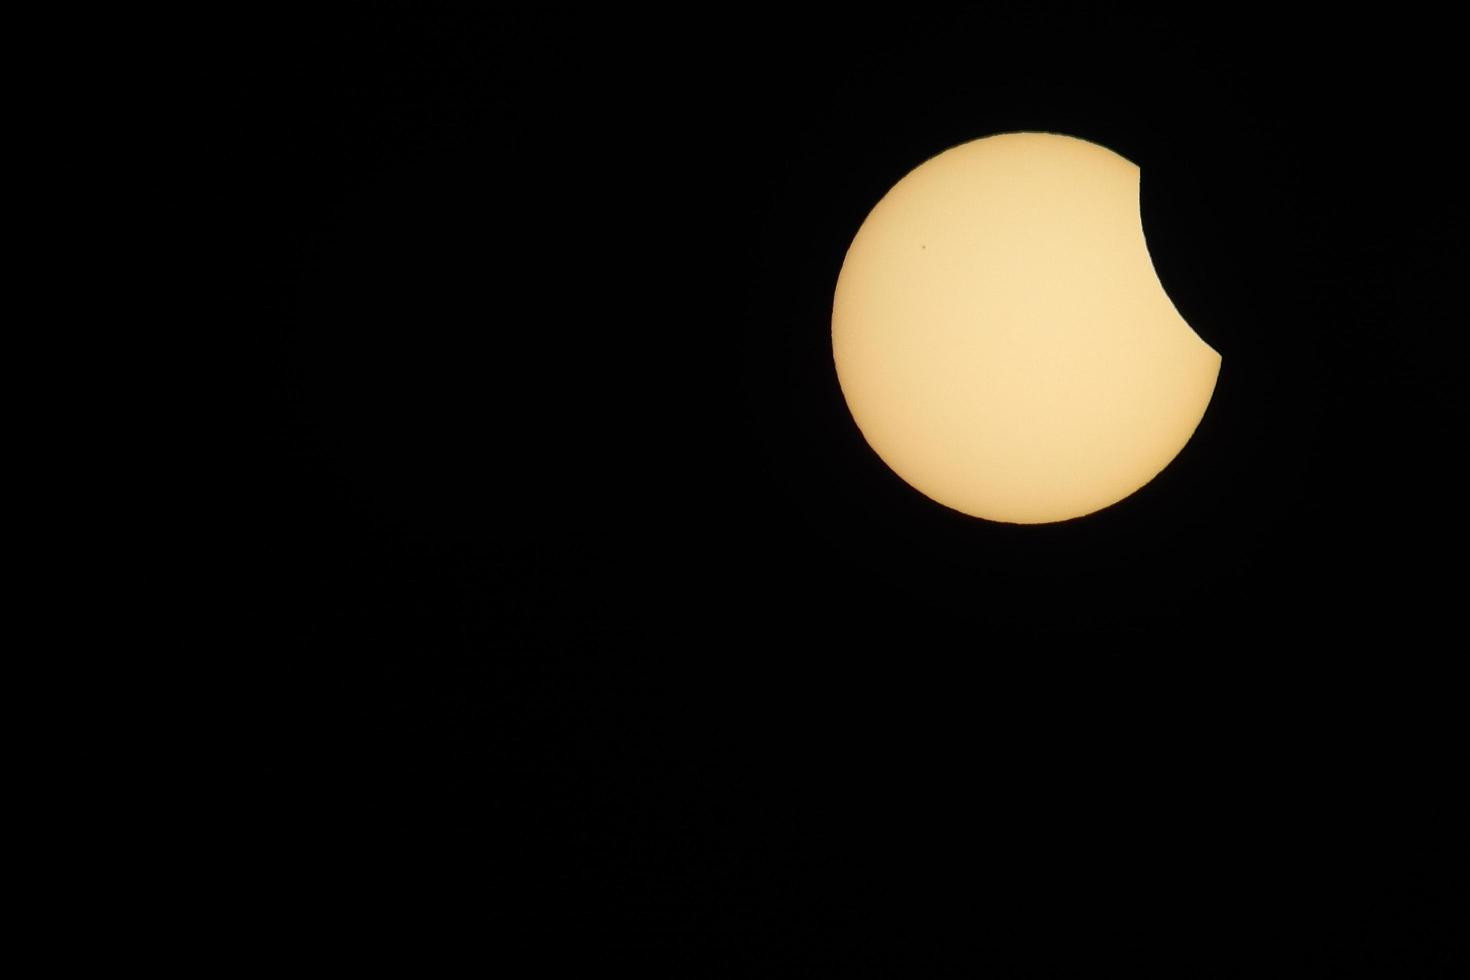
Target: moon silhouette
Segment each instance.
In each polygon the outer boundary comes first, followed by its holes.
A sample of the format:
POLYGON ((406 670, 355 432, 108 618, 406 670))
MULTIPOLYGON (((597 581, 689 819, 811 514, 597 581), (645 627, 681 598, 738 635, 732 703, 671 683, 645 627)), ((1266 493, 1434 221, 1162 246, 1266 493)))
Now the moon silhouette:
POLYGON ((879 201, 857 231, 838 277, 832 311, 833 355, 842 394, 867 443, 900 478, 933 500, 974 517, 1019 524, 1056 522, 1091 514, 1134 493, 1161 472, 1189 441, 1211 401, 1222 359, 1182 318, 1162 288, 1147 250, 1139 206, 1140 167, 1110 150, 1085 140, 1050 133, 1009 133, 971 141, 940 153, 908 174, 879 201))

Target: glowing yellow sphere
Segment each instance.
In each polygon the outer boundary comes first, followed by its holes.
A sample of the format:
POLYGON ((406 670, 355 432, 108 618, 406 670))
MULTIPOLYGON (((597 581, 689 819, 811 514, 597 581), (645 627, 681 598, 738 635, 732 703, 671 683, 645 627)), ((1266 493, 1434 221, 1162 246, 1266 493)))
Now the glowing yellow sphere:
POLYGON ((1145 243, 1139 208, 1139 167, 1096 143, 1051 133, 1010 133, 977 140, 944 151, 907 175, 872 209, 849 248, 836 286, 832 319, 833 354, 843 395, 869 446, 907 483, 947 507, 984 519, 1023 524, 1055 522, 1092 513, 1127 497, 1154 478, 1187 444, 1211 400, 1222 360, 1177 313, 1157 278, 1145 243))

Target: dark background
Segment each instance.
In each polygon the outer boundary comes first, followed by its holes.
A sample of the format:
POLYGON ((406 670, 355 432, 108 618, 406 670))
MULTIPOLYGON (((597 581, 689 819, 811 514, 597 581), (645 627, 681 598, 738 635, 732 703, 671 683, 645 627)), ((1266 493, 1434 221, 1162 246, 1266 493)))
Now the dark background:
POLYGON ((940 11, 902 8, 795 15, 787 8, 585 13, 360 7, 339 17, 265 19, 237 25, 248 54, 228 117, 238 121, 220 213, 236 228, 243 289, 218 301, 220 333, 249 382, 223 506, 195 542, 221 562, 203 647, 222 650, 242 702, 229 769, 228 913, 260 946, 308 939, 362 953, 421 923, 480 942, 486 964, 506 966, 510 939, 541 938, 541 972, 567 954, 678 962, 681 976, 951 975, 1460 976, 1464 965, 1464 723, 1455 669, 1464 656, 1464 72, 1448 24, 1391 15, 1311 18, 1239 10, 1148 20, 1116 8, 940 11), (1151 485, 1101 514, 1042 528, 993 525, 944 509, 906 486, 867 448, 843 404, 830 358, 829 303, 846 246, 871 207, 905 172, 954 143, 1017 128, 1063 132, 1100 142, 1141 165, 1144 226, 1159 275, 1186 320, 1224 357, 1218 389, 1194 440, 1151 485))

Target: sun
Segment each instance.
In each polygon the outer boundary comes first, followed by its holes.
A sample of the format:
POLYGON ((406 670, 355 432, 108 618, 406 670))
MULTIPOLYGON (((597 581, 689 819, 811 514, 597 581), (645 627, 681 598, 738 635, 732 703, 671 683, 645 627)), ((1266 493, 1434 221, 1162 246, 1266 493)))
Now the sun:
POLYGON ((1085 140, 1049 133, 1008 133, 968 142, 939 154, 908 174, 878 202, 856 233, 838 277, 832 311, 833 356, 843 396, 867 443, 900 478, 939 503, 975 517, 1023 525, 1061 521, 1098 511, 1134 493, 1162 471, 1191 438, 1211 400, 1222 360, 1181 318, 1158 280, 1145 243, 1139 208, 1140 167, 1110 150, 1085 140))

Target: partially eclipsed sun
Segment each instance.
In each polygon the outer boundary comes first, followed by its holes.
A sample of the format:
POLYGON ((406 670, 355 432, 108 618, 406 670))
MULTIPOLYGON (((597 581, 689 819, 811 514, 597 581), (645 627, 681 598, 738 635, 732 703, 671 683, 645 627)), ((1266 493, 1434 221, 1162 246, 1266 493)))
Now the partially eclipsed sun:
POLYGON ((1076 138, 1044 133, 1012 133, 975 140, 939 154, 904 177, 871 211, 849 248, 836 286, 832 320, 833 353, 842 393, 866 441, 899 476, 931 499, 972 516, 1019 524, 1055 522, 1089 514, 1125 498, 1156 477, 1190 440, 1212 397, 1222 359, 1181 318, 1159 283, 1146 247, 1139 208, 1140 168, 1104 147, 1076 138))

